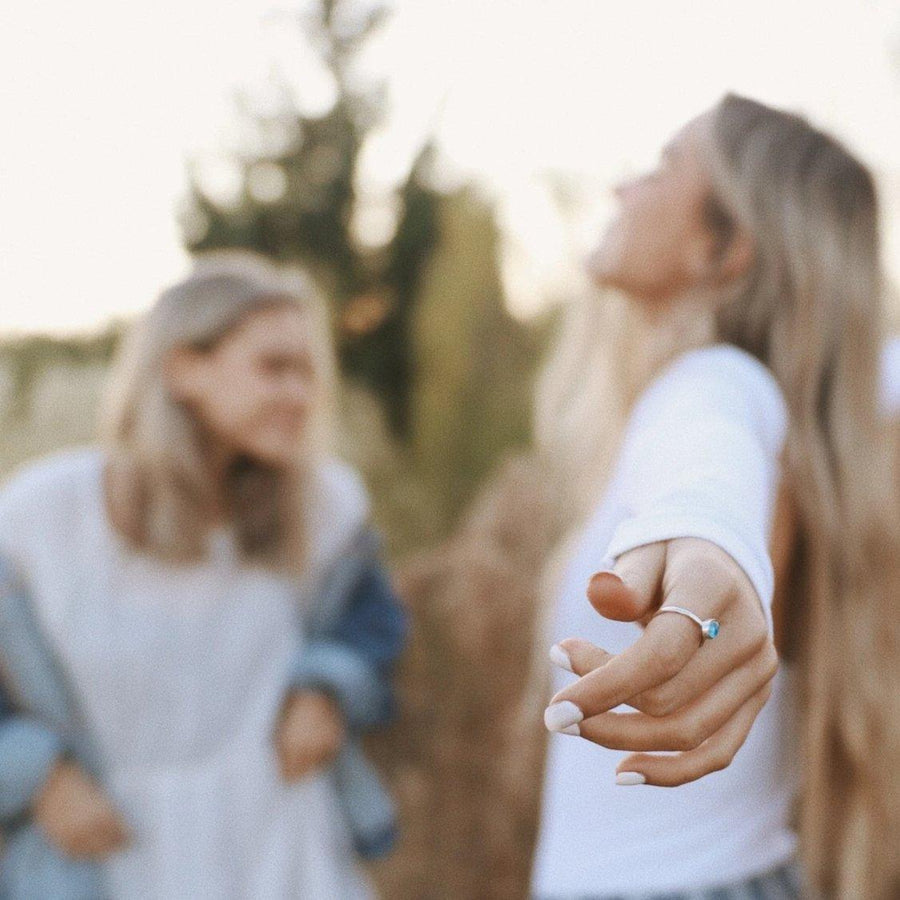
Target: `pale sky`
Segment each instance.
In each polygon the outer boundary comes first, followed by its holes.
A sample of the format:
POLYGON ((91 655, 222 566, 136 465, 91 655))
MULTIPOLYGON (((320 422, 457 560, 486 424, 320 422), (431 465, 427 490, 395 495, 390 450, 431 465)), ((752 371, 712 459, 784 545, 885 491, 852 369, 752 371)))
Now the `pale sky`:
MULTIPOLYGON (((369 226, 379 222, 379 196, 402 175, 425 132, 435 131, 450 177, 474 177, 494 195, 507 238, 507 278, 513 305, 524 313, 571 287, 571 260, 583 252, 609 208, 606 189, 617 177, 651 162, 658 148, 679 125, 730 89, 804 112, 845 140, 883 176, 889 270, 900 281, 900 4, 879 0, 698 0, 690 5, 657 0, 395 0, 393 17, 366 53, 366 69, 389 79, 389 119, 365 150, 361 184, 370 198, 369 226), (574 220, 566 227, 553 204, 547 173, 564 174, 579 193, 574 220)), ((263 85, 274 58, 303 89, 312 108, 328 105, 331 90, 300 39, 290 37, 272 13, 299 5, 269 0, 156 0, 152 5, 92 0, 80 4, 8 3, 0 38, 4 141, 0 179, 0 331, 84 331, 147 306, 160 286, 179 276, 186 264, 175 219, 187 155, 209 152, 229 140, 229 92, 235 85, 263 85)))

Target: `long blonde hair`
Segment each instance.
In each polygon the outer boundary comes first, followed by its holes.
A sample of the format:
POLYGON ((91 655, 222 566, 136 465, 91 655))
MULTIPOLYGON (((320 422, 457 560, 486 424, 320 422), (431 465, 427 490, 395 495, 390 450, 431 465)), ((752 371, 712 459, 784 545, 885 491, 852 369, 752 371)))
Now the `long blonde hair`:
POLYGON ((750 273, 718 314, 718 336, 751 352, 769 367, 781 386, 790 414, 784 458, 784 481, 797 516, 800 542, 797 589, 786 614, 799 649, 804 688, 805 777, 800 822, 805 862, 819 888, 841 897, 887 898, 900 890, 897 850, 900 693, 896 616, 900 516, 891 448, 894 431, 880 413, 879 364, 884 339, 884 285, 880 257, 876 192, 871 174, 844 147, 800 118, 740 97, 727 96, 714 114, 715 184, 709 219, 724 243, 735 224, 755 236, 756 258, 750 273))
POLYGON ((305 487, 311 467, 329 446, 335 379, 335 364, 325 307, 309 279, 302 272, 277 266, 256 255, 240 251, 210 253, 198 258, 187 278, 163 291, 154 306, 130 331, 114 364, 102 418, 102 433, 108 457, 107 493, 113 525, 133 546, 172 561, 191 561, 203 557, 211 509, 223 501, 244 557, 275 565, 302 568, 308 545, 303 513, 305 487), (249 316, 262 309, 285 304, 294 305, 306 318, 317 397, 294 465, 277 469, 249 459, 238 460, 227 472, 224 485, 216 483, 204 452, 202 433, 194 414, 172 396, 165 379, 165 361, 175 347, 211 348, 249 316))
POLYGON ((754 238, 754 258, 748 273, 719 297, 714 313, 654 325, 652 332, 638 322, 640 312, 596 313, 593 329, 574 324, 545 373, 538 397, 538 439, 549 453, 569 439, 576 448, 591 440, 595 449, 568 452, 568 484, 574 467, 598 484, 598 460, 608 468, 630 402, 663 362, 699 343, 723 340, 747 350, 771 368, 786 398, 790 421, 783 462, 783 480, 797 518, 798 535, 787 614, 803 677, 804 782, 800 810, 801 846, 812 881, 829 896, 871 899, 898 895, 900 818, 900 689, 900 632, 893 609, 900 592, 900 503, 892 450, 897 431, 880 417, 878 392, 885 295, 880 261, 876 193, 871 175, 845 148, 802 118, 729 94, 712 110, 712 190, 704 213, 723 253, 740 227, 754 238), (617 349, 611 351, 611 329, 628 324, 616 333, 617 349))

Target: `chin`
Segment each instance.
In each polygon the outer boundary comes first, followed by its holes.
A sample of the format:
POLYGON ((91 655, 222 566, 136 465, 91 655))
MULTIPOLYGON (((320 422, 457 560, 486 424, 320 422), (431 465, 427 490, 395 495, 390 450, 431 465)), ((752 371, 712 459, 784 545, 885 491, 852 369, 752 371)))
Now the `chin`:
POLYGON ((586 272, 593 284, 598 287, 614 287, 618 285, 621 266, 621 249, 613 234, 609 234, 594 251, 590 253, 586 261, 586 272))

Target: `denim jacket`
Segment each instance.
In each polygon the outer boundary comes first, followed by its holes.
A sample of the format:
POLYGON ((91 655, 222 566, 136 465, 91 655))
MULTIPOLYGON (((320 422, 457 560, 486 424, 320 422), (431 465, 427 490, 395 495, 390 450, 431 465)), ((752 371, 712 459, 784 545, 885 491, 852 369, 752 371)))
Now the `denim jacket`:
MULTIPOLYGON (((31 802, 61 754, 72 758, 102 783, 103 766, 82 722, 68 682, 37 623, 26 588, 0 560, 0 827, 5 835, 0 857, 0 900, 97 900, 104 895, 99 867, 94 862, 67 857, 48 842, 28 813, 31 802)), ((321 689, 335 699, 344 714, 348 737, 329 771, 359 854, 367 859, 389 852, 397 835, 393 802, 360 746, 361 733, 389 722, 394 708, 390 672, 405 643, 408 622, 379 561, 379 542, 373 530, 363 527, 326 574, 307 603, 303 603, 305 640, 286 676, 286 687, 321 689)))

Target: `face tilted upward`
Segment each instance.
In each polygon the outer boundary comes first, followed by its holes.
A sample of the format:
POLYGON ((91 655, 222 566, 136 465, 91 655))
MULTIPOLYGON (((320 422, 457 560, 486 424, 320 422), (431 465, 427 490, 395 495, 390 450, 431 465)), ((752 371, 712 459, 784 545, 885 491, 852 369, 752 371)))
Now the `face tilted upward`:
POLYGON ((615 189, 620 209, 588 260, 588 272, 596 285, 620 289, 633 300, 652 304, 663 302, 694 287, 703 278, 712 258, 715 243, 704 220, 704 203, 710 192, 707 161, 710 121, 708 114, 694 120, 678 132, 662 153, 658 165, 650 172, 621 184, 615 189))

